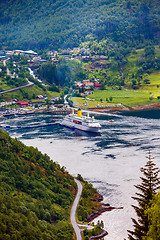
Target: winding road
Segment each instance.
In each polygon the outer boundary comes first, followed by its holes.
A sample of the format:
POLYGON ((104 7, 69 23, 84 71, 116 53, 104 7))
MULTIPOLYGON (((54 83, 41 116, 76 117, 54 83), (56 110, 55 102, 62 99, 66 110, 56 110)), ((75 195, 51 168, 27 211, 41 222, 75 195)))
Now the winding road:
MULTIPOLYGON (((14 92, 18 90, 26 87, 30 87, 34 85, 34 83, 29 81, 28 79, 28 83, 25 84, 19 87, 14 88, 4 91, 0 92, 0 95, 11 92, 14 92)), ((7 75, 11 76, 9 69, 7 67, 7 75)), ((6 68, 6 61, 8 60, 4 60, 3 63, 6 68)))
MULTIPOLYGON (((78 240, 82 240, 81 230, 82 232, 85 228, 86 229, 90 230, 94 228, 95 227, 89 224, 78 224, 76 220, 76 212, 78 205, 79 202, 82 194, 83 186, 80 181, 74 178, 74 180, 76 183, 78 188, 76 196, 71 209, 71 215, 70 213, 71 223, 72 225, 76 234, 76 239, 78 240), (81 228, 81 229, 79 228, 80 226, 81 228)), ((89 238, 91 239, 100 239, 109 234, 108 233, 108 232, 104 230, 103 233, 98 235, 99 236, 93 236, 89 238)))
POLYGON ((30 87, 34 85, 35 84, 29 81, 28 82, 28 83, 22 86, 15 88, 10 89, 5 91, 0 92, 0 95, 11 92, 14 92, 21 89, 26 87, 30 87))
POLYGON ((80 181, 76 179, 74 179, 77 185, 78 189, 76 196, 71 209, 71 215, 70 213, 71 223, 72 225, 76 234, 76 239, 78 240, 82 240, 82 237, 80 229, 78 226, 76 219, 76 212, 79 201, 81 197, 83 187, 80 181))

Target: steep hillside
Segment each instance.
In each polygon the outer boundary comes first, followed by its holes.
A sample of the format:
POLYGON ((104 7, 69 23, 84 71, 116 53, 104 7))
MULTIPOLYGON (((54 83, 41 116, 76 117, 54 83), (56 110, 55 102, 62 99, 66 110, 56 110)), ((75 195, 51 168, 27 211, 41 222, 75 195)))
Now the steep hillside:
POLYGON ((31 147, 27 147, 16 139, 10 138, 8 134, 4 133, 0 130, 0 208, 0 239, 68 239, 68 240, 72 239, 73 231, 69 221, 70 207, 74 197, 76 186, 72 177, 67 173, 56 163, 50 160, 46 154, 42 155, 38 150, 31 147))
POLYGON ((126 43, 134 45, 145 40, 158 40, 160 30, 159 23, 160 19, 159 8, 160 5, 159 0, 145 0, 141 1, 135 0, 93 0, 41 0, 30 0, 26 1, 22 0, 3 0, 0 4, 0 17, 1 29, 0 34, 1 46, 28 48, 46 48, 51 47, 55 49, 60 48, 72 47, 78 45, 82 42, 90 40, 100 39, 109 39, 109 41, 126 43))
MULTIPOLYGON (((19 239, 32 240, 38 239, 51 240, 69 240, 74 239, 73 229, 70 223, 70 212, 72 203, 75 196, 77 186, 72 176, 65 171, 65 167, 61 167, 58 163, 51 161, 47 154, 43 154, 33 147, 28 147, 16 139, 9 137, 8 133, 3 132, 0 128, 0 239, 7 240, 19 239)), ((85 205, 81 207, 81 212, 79 212, 79 218, 82 218, 85 212, 87 218, 92 212, 102 205, 96 201, 99 195, 92 185, 84 181, 82 177, 78 174, 79 179, 83 181, 83 190, 86 194, 81 196, 85 205)))

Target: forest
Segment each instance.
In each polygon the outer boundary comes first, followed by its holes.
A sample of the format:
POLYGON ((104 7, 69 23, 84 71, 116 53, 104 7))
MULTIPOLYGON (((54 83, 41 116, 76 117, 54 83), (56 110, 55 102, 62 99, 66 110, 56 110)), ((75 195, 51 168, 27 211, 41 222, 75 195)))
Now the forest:
POLYGON ((58 164, 50 160, 46 154, 42 155, 38 150, 31 147, 27 147, 16 139, 10 138, 8 134, 3 132, 0 129, 0 186, 1 190, 0 199, 0 239, 64 239, 64 233, 65 235, 65 239, 71 239, 74 231, 68 221, 71 205, 74 197, 76 186, 72 177, 64 171, 64 167, 61 168, 58 164))
MULTIPOLYGON (((3 132, 0 128, 0 239, 31 239, 42 239, 49 240, 53 239, 62 240, 66 239, 70 240, 73 239, 73 229, 70 223, 70 210, 76 191, 76 184, 74 181, 73 177, 66 172, 65 167, 61 167, 58 163, 51 161, 49 157, 45 154, 44 155, 35 148, 26 146, 21 142, 8 136, 10 134, 3 132)), ((83 196, 84 201, 88 201, 88 209, 84 205, 85 213, 89 215, 97 206, 87 197, 98 193, 93 189, 92 185, 86 183, 86 187, 83 189, 88 193, 83 196)), ((82 206, 82 211, 84 211, 82 206)))
POLYGON ((0 43, 1 47, 6 47, 11 49, 15 48, 32 49, 53 49, 73 47, 78 46, 83 43, 97 41, 105 40, 109 51, 116 46, 121 46, 136 47, 141 46, 146 42, 152 42, 156 43, 159 41, 160 21, 160 17, 159 10, 160 4, 159 0, 144 0, 140 1, 136 0, 93 0, 54 0, 56 1, 48 0, 34 0, 23 1, 17 0, 4 0, 0 2, 0 22, 1 26, 0 37, 0 43))

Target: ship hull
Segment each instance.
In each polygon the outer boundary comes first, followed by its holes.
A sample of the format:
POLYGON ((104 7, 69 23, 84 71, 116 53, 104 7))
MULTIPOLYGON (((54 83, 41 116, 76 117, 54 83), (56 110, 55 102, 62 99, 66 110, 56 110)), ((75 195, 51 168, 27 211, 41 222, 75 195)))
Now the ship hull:
POLYGON ((62 122, 61 123, 62 126, 68 127, 73 129, 77 129, 83 131, 89 132, 98 133, 100 129, 100 126, 89 126, 86 124, 84 124, 86 123, 80 124, 74 122, 78 120, 74 120, 72 121, 64 118, 62 122))

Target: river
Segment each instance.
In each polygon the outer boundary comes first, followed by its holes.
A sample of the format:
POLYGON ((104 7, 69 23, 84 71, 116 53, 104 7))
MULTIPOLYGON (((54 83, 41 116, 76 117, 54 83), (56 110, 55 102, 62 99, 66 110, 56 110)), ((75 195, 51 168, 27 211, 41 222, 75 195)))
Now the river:
POLYGON ((151 150, 151 154, 154 158, 154 162, 160 167, 160 110, 151 110, 153 111, 130 112, 122 114, 118 113, 114 114, 100 115, 95 116, 99 121, 102 126, 101 133, 95 135, 69 129, 58 125, 38 127, 36 126, 51 123, 55 118, 55 123, 61 122, 63 115, 43 114, 37 114, 9 119, 5 120, 2 125, 11 125, 13 128, 7 129, 12 137, 16 137, 27 145, 36 147, 41 151, 48 154, 53 160, 58 162, 61 166, 65 166, 67 171, 75 177, 79 173, 88 181, 93 184, 104 197, 104 202, 116 207, 123 207, 123 209, 115 210, 103 213, 100 217, 93 221, 96 223, 98 219, 104 220, 105 228, 109 233, 104 240, 122 240, 127 237, 127 229, 132 229, 132 224, 131 217, 136 217, 134 211, 130 204, 137 204, 131 197, 135 195, 136 189, 134 185, 140 182, 141 173, 140 168, 144 166, 147 160, 149 150, 151 150), (14 128, 17 126, 29 126, 32 128, 22 129, 14 128), (113 121, 108 121, 112 119, 113 121))

